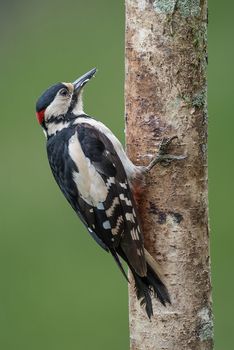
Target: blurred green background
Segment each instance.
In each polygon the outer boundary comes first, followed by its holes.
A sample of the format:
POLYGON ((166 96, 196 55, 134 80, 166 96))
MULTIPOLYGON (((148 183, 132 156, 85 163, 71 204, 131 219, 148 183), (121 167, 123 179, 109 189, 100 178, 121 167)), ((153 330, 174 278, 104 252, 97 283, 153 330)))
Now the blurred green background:
MULTIPOLYGON (((39 94, 48 86, 55 82, 72 80, 96 65, 99 70, 97 77, 87 88, 85 98, 86 111, 109 125, 120 139, 124 142, 124 101, 123 94, 124 72, 124 1, 108 0, 93 1, 89 0, 47 1, 12 0, 7 2, 0 1, 1 77, 1 124, 0 239, 0 349, 7 350, 76 350, 106 349, 119 350, 128 349, 128 332, 127 285, 109 255, 104 253, 92 240, 62 196, 51 175, 46 157, 44 136, 35 118, 34 105, 39 94)), ((211 0, 209 6, 209 151, 210 213, 212 233, 212 247, 213 292, 215 319, 216 350, 233 350, 232 332, 233 326, 233 257, 234 233, 232 216, 234 192, 233 188, 234 170, 232 149, 234 124, 233 107, 233 67, 234 57, 232 16, 234 9, 234 3, 230 2, 226 5, 216 0, 211 0)))

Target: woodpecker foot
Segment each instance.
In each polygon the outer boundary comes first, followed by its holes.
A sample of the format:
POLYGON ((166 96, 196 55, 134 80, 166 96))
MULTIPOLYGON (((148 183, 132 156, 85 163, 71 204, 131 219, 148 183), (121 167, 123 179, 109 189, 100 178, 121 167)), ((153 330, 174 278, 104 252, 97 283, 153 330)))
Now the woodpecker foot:
POLYGON ((149 172, 155 165, 159 163, 164 166, 168 166, 172 161, 177 160, 182 160, 186 158, 186 156, 182 155, 172 155, 167 153, 168 149, 168 148, 173 140, 179 138, 176 136, 174 136, 168 139, 164 137, 159 147, 159 150, 157 156, 151 161, 149 165, 145 168, 146 172, 149 172))

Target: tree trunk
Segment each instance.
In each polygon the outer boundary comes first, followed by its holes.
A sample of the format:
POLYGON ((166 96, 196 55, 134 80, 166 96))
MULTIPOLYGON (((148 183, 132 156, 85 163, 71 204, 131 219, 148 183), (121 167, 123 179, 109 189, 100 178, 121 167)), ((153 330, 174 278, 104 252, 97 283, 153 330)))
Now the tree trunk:
POLYGON ((146 181, 146 188, 139 206, 143 224, 145 245, 149 251, 160 263, 164 273, 164 279, 169 291, 172 304, 164 308, 157 300, 153 300, 154 314, 151 323, 136 298, 133 281, 129 289, 130 306, 130 327, 131 349, 182 350, 198 349, 209 350, 213 345, 213 329, 211 303, 207 184, 207 117, 206 94, 206 63, 207 5, 206 0, 126 0, 126 78, 125 87, 126 109, 126 143, 128 155, 137 164, 148 164, 163 137, 178 136, 179 142, 171 148, 174 153, 187 155, 187 160, 176 161, 169 167, 158 166, 152 170, 146 181))

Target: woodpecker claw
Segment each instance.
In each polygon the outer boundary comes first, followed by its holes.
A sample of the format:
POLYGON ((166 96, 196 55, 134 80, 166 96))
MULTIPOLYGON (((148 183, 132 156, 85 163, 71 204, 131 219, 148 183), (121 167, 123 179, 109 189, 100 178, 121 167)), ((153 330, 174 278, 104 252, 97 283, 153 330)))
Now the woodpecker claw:
POLYGON ((164 137, 160 144, 158 153, 157 155, 150 163, 146 168, 146 172, 149 172, 155 165, 159 163, 163 166, 167 166, 170 165, 171 162, 175 160, 182 160, 188 157, 184 155, 172 155, 167 153, 168 149, 168 148, 173 140, 179 138, 176 136, 174 136, 168 139, 164 137))

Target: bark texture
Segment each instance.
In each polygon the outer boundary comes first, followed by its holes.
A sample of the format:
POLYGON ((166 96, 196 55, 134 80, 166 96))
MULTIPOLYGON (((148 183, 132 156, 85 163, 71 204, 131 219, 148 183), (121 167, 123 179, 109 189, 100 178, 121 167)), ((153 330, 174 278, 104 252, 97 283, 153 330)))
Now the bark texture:
POLYGON ((208 209, 207 190, 207 119, 206 96, 206 63, 207 5, 206 0, 126 0, 126 80, 125 84, 126 112, 126 143, 128 155, 136 164, 147 165, 155 153, 162 138, 177 135, 180 142, 170 151, 189 156, 186 160, 174 163, 169 167, 157 166, 147 178, 147 185, 139 205, 143 223, 145 244, 150 253, 160 262, 173 305, 164 308, 154 299, 154 316, 150 322, 136 298, 132 282, 129 290, 130 304, 130 324, 131 350, 141 349, 172 350, 210 350, 213 345, 213 328, 211 303, 208 209))

